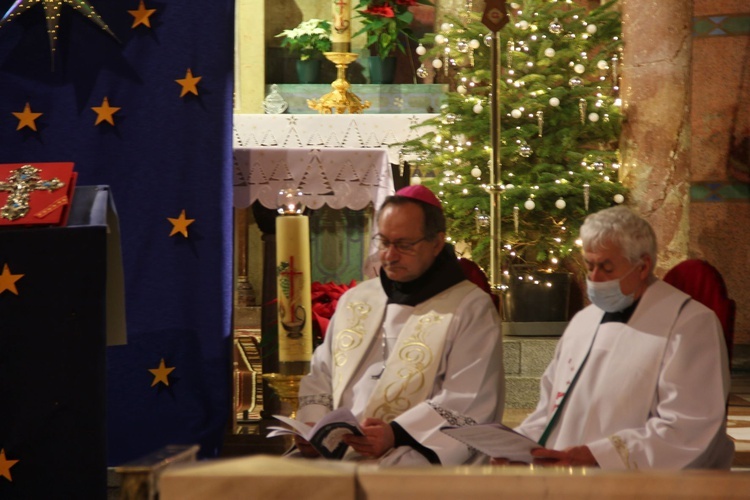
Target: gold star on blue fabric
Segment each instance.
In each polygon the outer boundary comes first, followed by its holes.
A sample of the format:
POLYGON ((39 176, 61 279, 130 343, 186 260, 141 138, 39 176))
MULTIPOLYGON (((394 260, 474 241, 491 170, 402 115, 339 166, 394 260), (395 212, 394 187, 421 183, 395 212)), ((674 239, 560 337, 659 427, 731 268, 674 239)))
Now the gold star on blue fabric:
POLYGON ((16 0, 0 20, 0 27, 27 11, 30 8, 38 4, 43 4, 44 8, 50 47, 53 64, 60 18, 63 4, 67 4, 93 22, 119 42, 116 36, 109 28, 100 16, 96 12, 93 6, 85 0, 16 0))

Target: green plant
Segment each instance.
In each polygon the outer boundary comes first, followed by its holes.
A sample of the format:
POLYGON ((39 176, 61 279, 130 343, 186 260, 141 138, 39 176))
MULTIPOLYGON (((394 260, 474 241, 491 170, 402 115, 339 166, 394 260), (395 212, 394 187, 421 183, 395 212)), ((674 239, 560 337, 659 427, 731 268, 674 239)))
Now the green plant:
POLYGON ((309 19, 311 20, 301 22, 296 28, 289 30, 284 30, 275 37, 285 37, 281 44, 282 47, 287 47, 291 53, 299 53, 300 59, 304 61, 331 50, 331 26, 328 21, 319 19, 309 19))
POLYGON ((395 56, 397 49, 405 54, 404 38, 415 40, 411 28, 414 16, 409 7, 420 5, 433 5, 429 0, 361 0, 355 9, 358 14, 355 18, 362 22, 363 27, 352 36, 356 37, 365 34, 367 38, 366 45, 372 49, 373 55, 377 55, 383 58, 395 56))

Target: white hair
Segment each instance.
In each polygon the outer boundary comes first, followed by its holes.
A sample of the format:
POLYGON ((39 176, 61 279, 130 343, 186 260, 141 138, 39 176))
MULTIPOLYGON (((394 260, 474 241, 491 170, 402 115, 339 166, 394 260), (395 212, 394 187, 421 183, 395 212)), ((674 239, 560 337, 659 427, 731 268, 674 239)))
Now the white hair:
POLYGON ((652 227, 646 220, 636 214, 627 207, 619 205, 599 211, 586 217, 579 233, 585 250, 593 251, 615 245, 622 251, 623 255, 630 263, 635 264, 646 254, 651 257, 651 272, 655 268, 657 248, 656 236, 652 227))

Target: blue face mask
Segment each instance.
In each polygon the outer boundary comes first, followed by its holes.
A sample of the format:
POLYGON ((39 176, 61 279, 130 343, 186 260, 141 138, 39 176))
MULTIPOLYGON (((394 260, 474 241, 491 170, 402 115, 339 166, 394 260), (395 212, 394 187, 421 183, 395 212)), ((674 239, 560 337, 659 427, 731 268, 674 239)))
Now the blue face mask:
POLYGON ((587 278, 587 290, 588 296, 592 303, 606 312, 612 313, 621 311, 631 306, 634 302, 634 292, 630 294, 626 295, 621 291, 620 282, 639 266, 637 264, 627 273, 619 279, 601 282, 594 282, 587 278))

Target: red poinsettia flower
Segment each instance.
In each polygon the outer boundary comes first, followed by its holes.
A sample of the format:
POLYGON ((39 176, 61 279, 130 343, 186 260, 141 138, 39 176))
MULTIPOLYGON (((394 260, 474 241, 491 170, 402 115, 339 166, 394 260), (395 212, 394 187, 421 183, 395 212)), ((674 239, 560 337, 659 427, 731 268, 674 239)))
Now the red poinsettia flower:
POLYGON ((389 18, 395 17, 395 13, 391 7, 386 5, 387 6, 372 6, 362 12, 377 16, 389 18))
POLYGON ((314 334, 322 341, 325 335, 329 322, 335 311, 339 298, 349 289, 356 285, 356 281, 352 280, 348 285, 344 284, 338 284, 331 282, 326 283, 314 282, 311 285, 311 290, 312 308, 314 334))

